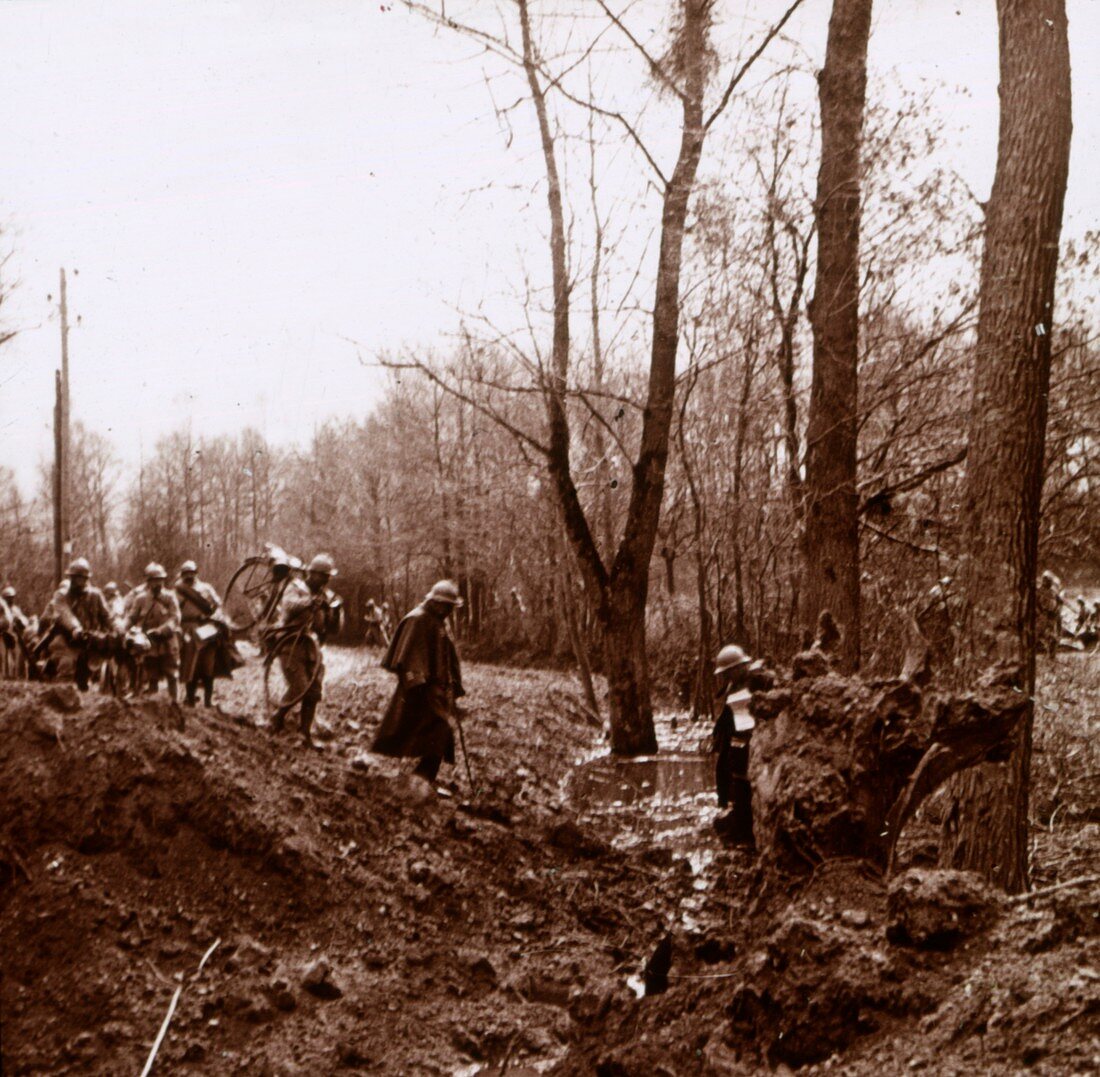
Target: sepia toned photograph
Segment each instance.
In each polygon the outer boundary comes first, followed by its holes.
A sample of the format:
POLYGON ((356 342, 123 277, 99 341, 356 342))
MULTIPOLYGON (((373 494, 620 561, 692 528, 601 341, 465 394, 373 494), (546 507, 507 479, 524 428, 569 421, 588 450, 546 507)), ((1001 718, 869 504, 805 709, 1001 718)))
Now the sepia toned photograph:
POLYGON ((1100 358, 1100 0, 0 0, 0 665, 0 1075, 744 1077, 759 1075, 1081 1075, 1100 1071, 1100 358))

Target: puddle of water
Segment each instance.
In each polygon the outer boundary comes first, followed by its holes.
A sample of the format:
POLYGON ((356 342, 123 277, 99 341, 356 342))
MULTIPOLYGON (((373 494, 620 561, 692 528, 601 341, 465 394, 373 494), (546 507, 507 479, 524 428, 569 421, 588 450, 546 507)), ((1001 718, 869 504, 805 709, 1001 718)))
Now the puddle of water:
POLYGON ((573 799, 585 809, 629 807, 651 799, 658 804, 680 802, 706 796, 712 797, 714 792, 713 761, 712 756, 683 753, 616 761, 605 756, 577 767, 573 776, 571 792, 573 799))
POLYGON ((559 1057, 545 1059, 527 1060, 521 1063, 508 1064, 504 1070, 497 1064, 487 1065, 480 1063, 476 1063, 453 1070, 453 1077, 496 1077, 505 1073, 509 1077, 537 1077, 555 1067, 560 1059, 559 1057))

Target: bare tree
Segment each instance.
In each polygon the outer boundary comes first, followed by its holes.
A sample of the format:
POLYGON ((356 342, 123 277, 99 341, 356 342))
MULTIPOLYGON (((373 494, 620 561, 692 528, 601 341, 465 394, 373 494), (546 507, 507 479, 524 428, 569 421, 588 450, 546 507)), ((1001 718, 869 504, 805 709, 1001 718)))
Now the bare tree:
POLYGON ((682 0, 676 7, 665 55, 655 56, 608 5, 600 0, 608 25, 624 37, 642 58, 655 85, 680 104, 680 142, 673 167, 667 176, 627 115, 576 94, 565 86, 566 70, 554 69, 539 47, 527 0, 514 0, 520 30, 518 47, 506 34, 493 35, 420 4, 409 4, 439 23, 461 31, 522 69, 537 124, 546 178, 553 305, 552 336, 548 364, 537 364, 539 385, 546 411, 546 440, 515 431, 544 460, 560 518, 601 629, 610 706, 612 752, 636 755, 656 750, 646 650, 646 612, 650 570, 663 499, 677 384, 676 359, 680 335, 680 287, 686 223, 705 138, 744 76, 802 1, 795 0, 727 83, 716 107, 707 115, 704 102, 714 58, 709 45, 713 0, 682 0), (636 449, 631 466, 631 489, 621 538, 615 550, 601 552, 574 474, 570 404, 578 399, 570 386, 572 281, 569 273, 567 219, 558 145, 550 114, 549 96, 554 93, 599 116, 628 136, 651 170, 661 197, 659 248, 650 327, 650 356, 636 449))

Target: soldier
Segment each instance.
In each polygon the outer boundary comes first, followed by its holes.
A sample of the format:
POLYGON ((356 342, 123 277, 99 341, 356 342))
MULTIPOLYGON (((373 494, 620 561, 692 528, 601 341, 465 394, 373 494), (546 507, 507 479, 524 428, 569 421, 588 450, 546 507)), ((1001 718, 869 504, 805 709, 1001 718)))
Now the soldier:
POLYGON ((1042 573, 1036 595, 1038 648, 1042 653, 1051 654, 1055 653, 1061 636, 1061 606, 1063 602, 1060 581, 1051 571, 1047 570, 1042 573))
POLYGON ((20 650, 18 638, 25 629, 26 621, 15 602, 16 594, 14 587, 8 585, 0 593, 0 642, 3 648, 3 676, 10 679, 18 675, 20 650))
POLYGON ((752 844, 751 788, 748 778, 749 747, 754 720, 748 712, 749 693, 746 688, 749 675, 761 668, 762 663, 753 661, 743 649, 735 645, 727 645, 720 650, 715 666, 716 697, 723 705, 712 734, 712 750, 716 753, 715 782, 719 807, 732 809, 726 817, 715 822, 722 834, 738 844, 752 844))
POLYGON ((444 579, 434 585, 421 603, 401 620, 381 664, 384 669, 397 675, 398 682, 372 746, 373 751, 392 756, 420 758, 415 773, 434 783, 442 762, 453 764, 455 760, 455 739, 449 720, 456 699, 464 694, 457 653, 447 627, 447 616, 463 604, 456 583, 444 579))
POLYGON ((24 632, 30 621, 17 604, 17 592, 14 586, 8 585, 0 593, 0 597, 6 607, 11 627, 14 631, 24 632))
POLYGON ((146 693, 153 694, 158 690, 160 676, 164 676, 169 697, 176 702, 178 694, 180 608, 174 591, 165 588, 167 573, 159 563, 152 562, 145 569, 146 582, 129 596, 127 613, 124 624, 127 631, 138 630, 148 639, 150 645, 142 660, 146 693))
POLYGON ((68 568, 65 580, 54 594, 40 619, 41 636, 35 650, 47 649, 48 666, 56 675, 67 679, 71 677, 81 691, 86 691, 112 630, 109 612, 102 593, 90 584, 91 568, 86 558, 76 558, 68 568))
POLYGON ((208 708, 212 706, 216 652, 222 628, 215 619, 221 605, 221 599, 211 584, 199 579, 196 561, 188 560, 183 563, 175 589, 180 605, 182 634, 181 655, 181 674, 186 690, 186 704, 195 706, 199 682, 203 685, 204 705, 208 708))
POLYGON ((368 598, 365 604, 363 616, 364 626, 364 643, 368 646, 385 646, 388 642, 383 632, 382 625, 382 613, 378 606, 372 598, 368 598))
MULTIPOLYGON (((291 575, 282 592, 277 611, 275 631, 302 626, 316 643, 316 674, 310 683, 314 650, 302 641, 293 649, 279 651, 279 661, 287 682, 287 699, 300 696, 304 686, 310 682, 301 698, 300 727, 304 742, 310 747, 316 747, 310 735, 318 704, 323 697, 324 665, 322 647, 329 633, 339 631, 341 614, 341 599, 326 585, 338 574, 332 558, 326 554, 317 554, 308 565, 304 580, 295 574, 291 575)), ((281 703, 272 717, 271 729, 278 733, 284 728, 286 716, 294 705, 281 703)))

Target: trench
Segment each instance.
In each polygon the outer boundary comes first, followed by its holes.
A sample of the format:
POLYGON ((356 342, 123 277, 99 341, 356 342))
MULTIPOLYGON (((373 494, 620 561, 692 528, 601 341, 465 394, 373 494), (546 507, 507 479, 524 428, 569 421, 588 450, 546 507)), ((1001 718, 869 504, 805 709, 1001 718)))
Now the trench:
POLYGON ((698 915, 715 880, 716 859, 725 848, 713 825, 719 813, 714 783, 714 756, 708 751, 711 723, 704 719, 694 720, 681 714, 665 713, 654 715, 659 754, 629 759, 614 758, 604 754, 580 759, 566 780, 564 795, 582 821, 606 835, 614 848, 666 850, 674 858, 684 858, 692 870, 692 894, 680 904, 677 923, 668 925, 692 932, 700 927, 698 915))

